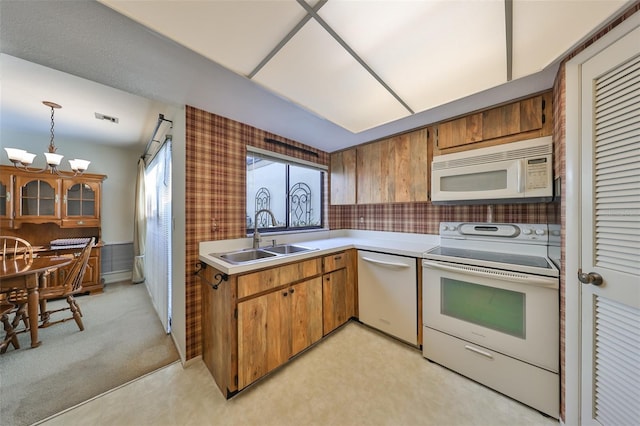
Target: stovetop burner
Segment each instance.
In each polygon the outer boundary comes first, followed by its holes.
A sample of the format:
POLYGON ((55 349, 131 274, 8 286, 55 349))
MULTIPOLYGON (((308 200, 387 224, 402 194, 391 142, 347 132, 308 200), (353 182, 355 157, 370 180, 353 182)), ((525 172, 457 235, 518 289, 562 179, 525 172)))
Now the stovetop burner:
POLYGON ((440 229, 441 245, 423 254, 425 259, 494 268, 511 271, 558 277, 560 273, 553 263, 547 258, 548 232, 547 224, 505 224, 483 223, 448 223, 440 223, 440 229))
POLYGON ((485 251, 446 247, 439 246, 427 252, 430 254, 466 259, 474 259, 484 261, 531 267, 553 269, 547 260, 543 257, 516 254, 485 251))

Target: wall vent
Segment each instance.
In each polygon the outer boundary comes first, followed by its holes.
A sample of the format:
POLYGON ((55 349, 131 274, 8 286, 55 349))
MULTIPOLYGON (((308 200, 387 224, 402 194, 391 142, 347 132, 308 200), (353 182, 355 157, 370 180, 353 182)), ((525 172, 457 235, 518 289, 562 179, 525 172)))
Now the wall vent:
POLYGON ((95 112, 94 114, 96 119, 109 121, 110 122, 114 123, 118 123, 120 118, 108 116, 100 113, 95 112))

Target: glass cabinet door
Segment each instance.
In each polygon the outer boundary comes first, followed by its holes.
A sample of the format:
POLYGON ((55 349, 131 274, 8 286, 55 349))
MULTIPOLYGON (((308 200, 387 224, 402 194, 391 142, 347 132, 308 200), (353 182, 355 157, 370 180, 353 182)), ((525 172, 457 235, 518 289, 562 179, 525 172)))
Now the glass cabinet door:
POLYGON ((60 218, 59 207, 59 180, 55 178, 29 178, 25 176, 17 176, 16 180, 19 198, 16 214, 17 218, 25 218, 46 220, 60 218))
POLYGON ((10 187, 0 180, 0 217, 5 218, 10 214, 9 203, 11 198, 11 194, 10 187))
POLYGON ((12 183, 13 179, 13 175, 2 175, 0 178, 0 225, 3 227, 7 227, 11 228, 12 226, 11 220, 13 219, 13 188, 12 183))
POLYGON ((63 207, 62 222, 63 226, 94 226, 99 220, 99 198, 97 195, 99 191, 98 183, 74 179, 63 181, 63 207))
POLYGON ((67 207, 66 216, 88 216, 92 217, 95 216, 95 192, 91 187, 91 186, 85 183, 78 183, 71 186, 66 192, 66 199, 67 207))

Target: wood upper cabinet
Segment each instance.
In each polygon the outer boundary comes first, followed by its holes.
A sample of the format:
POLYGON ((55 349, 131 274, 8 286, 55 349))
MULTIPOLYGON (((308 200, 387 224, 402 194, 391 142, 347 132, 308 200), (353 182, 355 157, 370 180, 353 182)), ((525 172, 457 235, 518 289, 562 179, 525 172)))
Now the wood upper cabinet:
POLYGON ((456 152, 462 150, 513 142, 520 140, 548 135, 552 134, 552 92, 548 92, 528 98, 468 115, 460 118, 438 124, 437 149, 446 152, 456 152))
POLYGON ((322 338, 322 282, 320 276, 238 303, 237 307, 238 325, 238 388, 241 389, 284 363, 291 357, 322 338))
POLYGON ((330 155, 330 185, 331 191, 330 204, 335 205, 351 205, 356 203, 356 149, 354 148, 348 150, 337 152, 330 155))
POLYGON ((0 227, 5 228, 12 228, 13 226, 12 222, 13 216, 13 201, 14 197, 13 188, 13 175, 6 173, 3 170, 0 174, 0 227))
POLYGON ((45 223, 60 220, 60 199, 61 183, 59 178, 50 176, 34 175, 17 175, 15 179, 15 186, 16 200, 14 205, 15 211, 14 215, 16 222, 45 223))
POLYGON ((68 179, 62 182, 63 203, 62 204, 62 227, 95 227, 100 225, 100 197, 101 181, 78 178, 72 180, 68 179))
POLYGON ((427 128, 357 147, 357 204, 366 204, 398 202, 428 201, 429 180, 427 150, 427 128))
POLYGON ((483 116, 480 112, 479 113, 442 123, 438 126, 438 145, 440 149, 444 149, 462 145, 474 143, 482 140, 483 132, 483 116))
POLYGON ((20 228, 23 223, 36 224, 53 223, 65 228, 91 227, 100 228, 100 217, 101 185, 106 176, 95 174, 85 174, 81 176, 64 175, 60 176, 46 172, 38 173, 16 169, 10 166, 0 166, 0 181, 6 188, 0 188, 0 201, 2 205, 0 209, 0 218, 13 219, 11 227, 20 228))

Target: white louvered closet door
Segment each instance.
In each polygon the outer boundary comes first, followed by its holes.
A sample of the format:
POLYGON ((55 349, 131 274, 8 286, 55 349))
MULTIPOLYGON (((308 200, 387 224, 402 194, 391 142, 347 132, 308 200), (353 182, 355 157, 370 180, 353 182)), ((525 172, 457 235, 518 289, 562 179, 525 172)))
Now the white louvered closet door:
POLYGON ((636 29, 585 63, 582 68, 582 192, 581 196, 582 242, 581 268, 583 272, 601 274, 603 281, 602 285, 586 284, 576 281, 567 285, 581 285, 582 337, 582 351, 581 370, 582 382, 581 413, 582 423, 610 426, 640 425, 640 27, 636 29))

